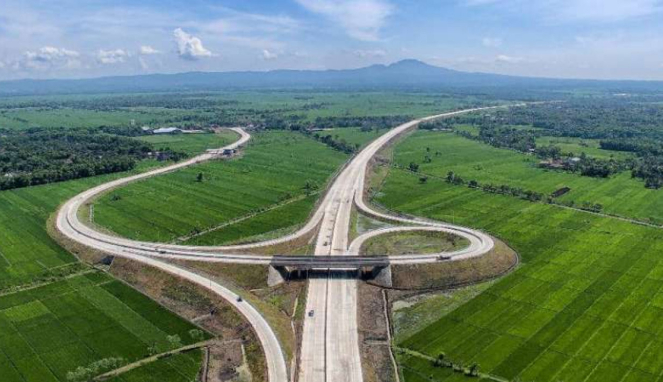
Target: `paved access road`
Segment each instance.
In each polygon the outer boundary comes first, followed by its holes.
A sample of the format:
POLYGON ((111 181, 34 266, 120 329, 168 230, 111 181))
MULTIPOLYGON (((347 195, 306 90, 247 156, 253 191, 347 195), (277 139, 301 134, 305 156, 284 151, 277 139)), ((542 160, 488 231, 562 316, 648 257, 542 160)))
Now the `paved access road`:
MULTIPOLYGON (((470 246, 461 250, 445 254, 452 261, 481 255, 493 249, 493 240, 482 232, 458 226, 394 216, 373 210, 364 201, 364 182, 369 162, 380 149, 402 134, 414 128, 421 122, 492 108, 476 108, 441 114, 408 122, 389 131, 372 142, 349 162, 332 183, 318 208, 303 228, 294 233, 281 238, 243 245, 202 247, 143 242, 118 237, 99 232, 78 220, 78 208, 104 193, 131 182, 170 172, 214 158, 224 149, 234 149, 247 142, 251 137, 241 129, 233 129, 241 135, 238 141, 217 151, 212 151, 184 162, 138 175, 116 180, 85 191, 65 203, 59 211, 56 222, 58 229, 70 239, 82 244, 114 255, 129 258, 177 274, 212 290, 228 300, 243 314, 255 328, 266 355, 270 382, 288 381, 285 357, 274 333, 265 320, 247 302, 238 302, 234 293, 204 277, 167 263, 160 259, 194 259, 202 261, 250 264, 270 264, 276 261, 287 263, 289 257, 243 254, 235 252, 287 242, 318 229, 315 256, 320 258, 318 266, 327 268, 332 256, 343 260, 355 255, 356 261, 348 261, 348 268, 354 268, 363 261, 370 262, 376 259, 356 256, 362 243, 368 238, 395 231, 432 230, 447 232, 466 237, 470 242, 470 246), (383 220, 394 221, 409 225, 366 233, 348 244, 348 234, 353 204, 362 212, 383 220)), ((299 369, 299 382, 363 381, 357 326, 357 279, 352 271, 330 271, 311 280, 309 284, 299 369)), ((394 264, 421 263, 438 261, 439 254, 407 256, 388 256, 388 262, 394 264)), ((315 263, 316 259, 291 257, 293 266, 300 265, 302 261, 315 263)))

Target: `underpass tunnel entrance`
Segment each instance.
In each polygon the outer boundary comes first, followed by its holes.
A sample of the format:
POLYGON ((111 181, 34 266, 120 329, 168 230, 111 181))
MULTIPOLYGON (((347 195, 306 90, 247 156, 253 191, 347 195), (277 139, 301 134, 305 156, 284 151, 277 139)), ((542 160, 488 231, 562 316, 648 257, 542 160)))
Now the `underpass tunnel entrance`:
POLYGON ((325 279, 329 278, 336 279, 354 279, 368 281, 373 281, 390 285, 391 283, 391 269, 389 265, 381 265, 377 266, 363 266, 355 268, 339 269, 326 269, 303 267, 272 266, 274 270, 280 274, 284 281, 294 281, 310 279, 325 279))

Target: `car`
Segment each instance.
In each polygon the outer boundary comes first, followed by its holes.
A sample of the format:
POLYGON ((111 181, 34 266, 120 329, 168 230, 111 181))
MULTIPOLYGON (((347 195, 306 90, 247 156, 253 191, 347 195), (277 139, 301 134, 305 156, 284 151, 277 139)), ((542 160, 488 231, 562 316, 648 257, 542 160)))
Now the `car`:
POLYGON ((238 296, 237 298, 237 302, 242 302, 243 300, 241 296, 238 296))
POLYGON ((313 317, 314 315, 314 310, 310 310, 308 313, 309 318, 310 317, 313 317))

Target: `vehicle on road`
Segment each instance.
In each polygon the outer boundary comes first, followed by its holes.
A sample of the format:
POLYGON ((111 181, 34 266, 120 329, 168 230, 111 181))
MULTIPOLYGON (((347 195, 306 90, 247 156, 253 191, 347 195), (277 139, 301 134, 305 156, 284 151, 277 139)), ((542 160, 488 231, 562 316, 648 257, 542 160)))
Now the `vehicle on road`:
POLYGON ((314 310, 310 310, 308 313, 309 318, 310 317, 313 317, 314 315, 314 310))

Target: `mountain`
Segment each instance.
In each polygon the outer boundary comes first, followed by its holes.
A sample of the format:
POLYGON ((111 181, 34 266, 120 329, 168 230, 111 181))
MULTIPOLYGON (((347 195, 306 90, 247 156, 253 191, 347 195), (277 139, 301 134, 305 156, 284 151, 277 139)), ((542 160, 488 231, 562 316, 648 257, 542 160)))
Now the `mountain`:
POLYGON ((69 80, 20 80, 0 82, 0 95, 25 95, 79 93, 153 92, 174 91, 209 91, 229 89, 273 88, 316 88, 339 89, 376 88, 459 88, 538 87, 554 88, 561 87, 611 87, 616 89, 637 88, 663 90, 662 82, 625 81, 563 80, 509 76, 496 74, 463 72, 430 65, 417 60, 407 59, 388 65, 374 65, 357 69, 315 71, 311 70, 278 70, 263 72, 194 72, 175 74, 161 74, 109 77, 69 80))

